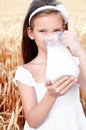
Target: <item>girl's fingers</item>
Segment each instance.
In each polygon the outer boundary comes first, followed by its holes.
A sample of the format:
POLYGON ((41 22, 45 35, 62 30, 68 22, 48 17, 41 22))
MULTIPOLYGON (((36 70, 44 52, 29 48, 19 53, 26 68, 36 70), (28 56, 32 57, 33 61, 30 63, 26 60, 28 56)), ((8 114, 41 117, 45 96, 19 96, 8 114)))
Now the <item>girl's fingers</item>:
POLYGON ((56 81, 56 82, 48 86, 46 86, 50 94, 54 96, 61 96, 74 86, 74 85, 76 82, 76 81, 73 76, 66 76, 62 77, 56 81))
POLYGON ((69 79, 69 80, 65 82, 58 88, 57 89, 56 91, 58 92, 59 91, 60 92, 60 96, 65 94, 76 84, 77 80, 72 77, 72 78, 69 79))
POLYGON ((76 82, 77 80, 73 77, 71 75, 71 77, 60 85, 61 90, 62 89, 67 88, 65 87, 69 85, 73 82, 76 82))
POLYGON ((45 83, 47 84, 45 84, 48 89, 50 88, 54 88, 53 89, 57 87, 58 87, 70 77, 68 76, 63 76, 61 77, 56 81, 53 83, 49 80, 45 83))
POLYGON ((52 86, 54 88, 58 88, 60 86, 70 78, 70 76, 63 76, 59 78, 52 86))
POLYGON ((60 94, 63 95, 65 94, 76 84, 75 81, 72 81, 67 87, 62 90, 60 94))

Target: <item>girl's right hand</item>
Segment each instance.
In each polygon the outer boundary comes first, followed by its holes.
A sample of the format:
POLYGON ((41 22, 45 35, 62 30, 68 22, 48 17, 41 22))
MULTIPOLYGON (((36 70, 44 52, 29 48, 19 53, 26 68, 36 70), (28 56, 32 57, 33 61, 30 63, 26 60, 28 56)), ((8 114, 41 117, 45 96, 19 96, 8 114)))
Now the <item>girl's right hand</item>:
POLYGON ((72 76, 63 76, 56 81, 57 82, 52 83, 51 81, 47 81, 46 84, 47 89, 49 94, 50 95, 57 98, 58 97, 64 95, 76 84, 77 80, 78 79, 76 79, 72 76))

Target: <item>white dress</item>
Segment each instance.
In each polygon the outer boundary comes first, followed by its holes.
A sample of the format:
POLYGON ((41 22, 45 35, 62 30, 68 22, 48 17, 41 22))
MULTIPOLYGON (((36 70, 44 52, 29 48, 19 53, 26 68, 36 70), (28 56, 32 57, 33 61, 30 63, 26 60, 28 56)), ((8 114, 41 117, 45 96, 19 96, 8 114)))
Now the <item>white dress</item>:
MULTIPOLYGON (((65 95, 58 98, 57 99, 51 110, 48 115, 47 118, 42 125, 38 128, 36 130, 86 130, 86 120, 83 110, 82 105, 80 101, 79 90, 79 86, 77 85, 75 86, 65 95)), ((31 73, 27 70, 21 66, 20 65, 17 69, 16 74, 14 80, 15 84, 16 83, 16 79, 17 80, 27 85, 32 87, 32 85, 35 89, 38 101, 39 102, 40 102, 47 90, 44 83, 37 84, 37 83, 31 73)), ((24 130, 35 130, 34 128, 29 127, 29 126, 26 121, 24 127, 24 130)))

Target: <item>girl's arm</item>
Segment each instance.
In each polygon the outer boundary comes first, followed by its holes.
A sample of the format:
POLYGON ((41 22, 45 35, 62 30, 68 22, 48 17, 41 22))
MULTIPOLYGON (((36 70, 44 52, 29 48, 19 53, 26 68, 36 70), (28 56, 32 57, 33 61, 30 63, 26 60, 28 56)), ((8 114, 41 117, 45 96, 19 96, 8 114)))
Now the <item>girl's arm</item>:
POLYGON ((23 110, 24 108, 25 117, 27 121, 27 123, 28 123, 30 127, 35 128, 39 127, 45 119, 48 113, 53 105, 54 101, 55 103, 56 98, 49 96, 49 95, 47 92, 44 96, 44 97, 40 103, 38 104, 35 91, 34 87, 30 87, 23 84, 19 82, 16 83, 18 83, 19 93, 20 91, 20 96, 22 100, 23 110))
POLYGON ((85 51, 83 47, 82 47, 78 37, 76 33, 71 31, 64 31, 63 35, 62 36, 62 41, 66 47, 70 49, 71 53, 75 56, 79 58, 80 63, 79 66, 80 70, 80 74, 79 79, 80 87, 82 87, 86 95, 86 49, 85 51))
POLYGON ((53 84, 48 82, 46 88, 47 86, 47 91, 44 96, 42 100, 38 104, 36 96, 35 89, 32 87, 27 86, 18 81, 17 82, 17 83, 19 90, 22 101, 24 111, 26 119, 30 127, 36 128, 40 126, 44 121, 48 115, 57 97, 60 96, 64 95, 67 91, 73 87, 76 82, 76 80, 72 77, 70 77, 66 76, 62 78, 57 81, 58 82, 53 83, 53 84))
POLYGON ((79 59, 80 63, 79 65, 80 71, 79 81, 81 88, 82 88, 84 93, 86 94, 86 51, 83 49, 81 49, 78 54, 79 59))

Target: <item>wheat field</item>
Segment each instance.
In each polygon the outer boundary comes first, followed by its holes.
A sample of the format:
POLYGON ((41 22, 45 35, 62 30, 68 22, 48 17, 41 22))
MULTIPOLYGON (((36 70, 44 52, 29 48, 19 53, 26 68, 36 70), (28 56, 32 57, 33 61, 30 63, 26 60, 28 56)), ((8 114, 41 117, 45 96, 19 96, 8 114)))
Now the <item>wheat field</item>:
MULTIPOLYGON (((16 87, 13 82, 13 80, 17 66, 19 66, 21 63, 22 65, 21 50, 21 42, 22 30, 23 20, 27 10, 30 2, 32 1, 30 0, 17 0, 13 1, 9 0, 0 0, 0 130, 21 130, 23 129, 24 119, 24 115, 20 98, 18 91, 16 87)), ((86 48, 86 9, 85 4, 86 6, 86 0, 79 0, 73 1, 65 0, 61 0, 67 7, 69 11, 70 16, 69 29, 77 31, 77 32, 79 36, 83 47, 86 48)), ((85 113, 86 113, 86 95, 83 94, 82 90, 80 90, 81 102, 82 102, 85 113)))

